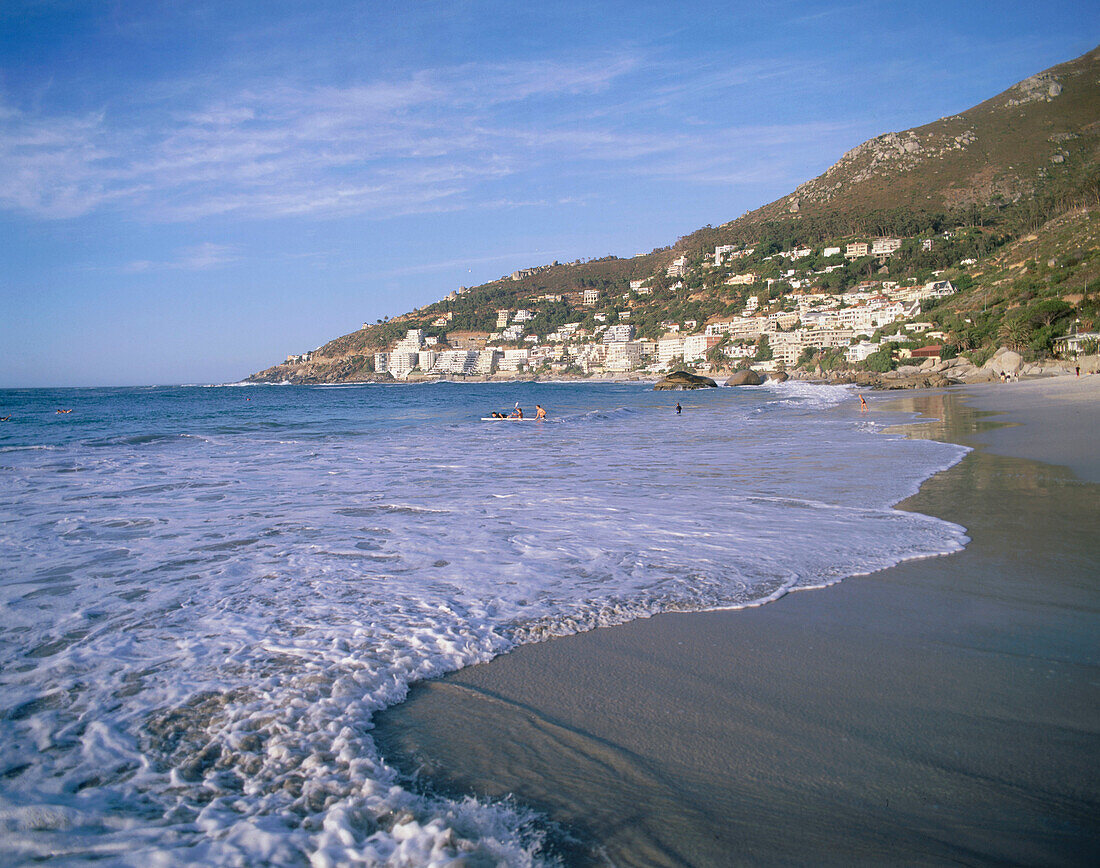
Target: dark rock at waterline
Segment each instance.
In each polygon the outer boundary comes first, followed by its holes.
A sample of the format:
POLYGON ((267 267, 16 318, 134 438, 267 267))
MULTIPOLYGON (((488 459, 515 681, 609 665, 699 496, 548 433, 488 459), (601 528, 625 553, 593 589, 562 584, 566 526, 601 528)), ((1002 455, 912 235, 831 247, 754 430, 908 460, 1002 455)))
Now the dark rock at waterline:
POLYGON ((726 386, 752 386, 761 385, 764 381, 760 374, 751 369, 743 369, 733 373, 726 382, 726 386))
POLYGON ((929 388, 942 388, 953 384, 953 381, 938 373, 933 373, 928 375, 903 378, 882 381, 876 388, 881 388, 887 390, 920 389, 929 388))
POLYGON ((654 385, 654 390, 686 390, 710 387, 717 387, 717 383, 713 379, 681 371, 678 371, 668 375, 654 385))
POLYGON ((784 371, 768 372, 767 378, 769 381, 784 382, 789 379, 789 375, 784 371))

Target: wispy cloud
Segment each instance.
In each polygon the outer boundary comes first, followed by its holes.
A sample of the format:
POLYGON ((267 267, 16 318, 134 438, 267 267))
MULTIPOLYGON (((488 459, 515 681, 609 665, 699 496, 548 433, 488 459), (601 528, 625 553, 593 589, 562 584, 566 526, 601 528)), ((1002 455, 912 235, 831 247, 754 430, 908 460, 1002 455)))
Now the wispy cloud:
POLYGON ((525 136, 493 128, 489 122, 495 109, 536 99, 543 101, 600 90, 634 67, 629 59, 610 59, 579 64, 543 63, 473 66, 417 73, 401 80, 336 87, 277 86, 245 89, 192 107, 152 113, 145 107, 127 117, 97 113, 80 116, 43 116, 0 103, 0 205, 45 218, 73 217, 116 202, 156 219, 187 220, 215 214, 234 213, 269 216, 413 211, 434 208, 483 182, 514 173, 525 136))
POLYGON ((568 255, 563 251, 516 251, 491 256, 454 259, 393 269, 380 273, 378 277, 387 278, 448 271, 499 262, 516 261, 528 263, 533 262, 550 262, 568 255))
POLYGON ((147 260, 135 260, 122 267, 124 273, 143 273, 161 271, 196 271, 212 269, 237 260, 240 258, 235 248, 211 243, 205 243, 182 249, 174 259, 157 261, 147 260))
POLYGON ((781 65, 727 69, 677 67, 662 70, 661 82, 644 97, 631 96, 646 62, 625 51, 583 61, 543 60, 473 64, 414 72, 403 77, 345 85, 310 87, 290 82, 244 87, 214 96, 193 81, 181 83, 176 94, 161 88, 159 102, 69 116, 45 115, 0 102, 0 206, 45 219, 74 217, 104 208, 119 208, 153 221, 191 221, 219 215, 264 218, 356 215, 379 216, 484 208, 486 203, 525 200, 524 194, 502 196, 494 183, 547 168, 554 172, 579 163, 602 164, 604 172, 664 174, 677 165, 710 166, 706 174, 731 179, 738 173, 719 147, 740 133, 710 126, 705 135, 648 123, 652 111, 686 98, 717 93, 769 75, 790 74, 781 65))

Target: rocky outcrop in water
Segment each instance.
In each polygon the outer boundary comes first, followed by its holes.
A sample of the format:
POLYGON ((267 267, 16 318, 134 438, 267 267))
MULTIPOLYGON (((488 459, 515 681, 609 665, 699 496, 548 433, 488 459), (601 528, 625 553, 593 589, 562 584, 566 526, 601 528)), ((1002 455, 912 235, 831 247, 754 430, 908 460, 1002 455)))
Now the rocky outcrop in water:
POLYGON ((727 379, 726 386, 755 386, 760 385, 764 382, 764 378, 758 373, 751 369, 747 368, 742 370, 736 371, 727 379))
POLYGON ((717 387, 717 383, 710 378, 681 371, 677 371, 665 377, 654 385, 654 390, 687 390, 712 387, 717 387))

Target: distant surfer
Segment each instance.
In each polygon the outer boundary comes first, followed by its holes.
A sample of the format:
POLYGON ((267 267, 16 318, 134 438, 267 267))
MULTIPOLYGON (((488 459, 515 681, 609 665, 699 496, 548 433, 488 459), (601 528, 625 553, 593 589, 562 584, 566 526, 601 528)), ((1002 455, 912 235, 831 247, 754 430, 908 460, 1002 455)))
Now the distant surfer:
POLYGON ((542 405, 536 404, 536 411, 535 420, 546 420, 546 413, 545 409, 540 406, 542 405))
POLYGON ((68 414, 72 412, 72 409, 59 409, 55 412, 58 414, 68 414))
POLYGON ((503 412, 492 411, 491 418, 496 419, 506 419, 507 417, 503 412))
POLYGON ((519 419, 523 419, 523 412, 521 407, 517 403, 513 411, 510 416, 510 418, 519 419))
POLYGON ((11 419, 11 415, 10 414, 2 418, 0 418, 0 422, 5 422, 11 419))
POLYGON ((679 415, 682 413, 682 409, 681 405, 677 402, 675 409, 676 410, 676 414, 679 415))

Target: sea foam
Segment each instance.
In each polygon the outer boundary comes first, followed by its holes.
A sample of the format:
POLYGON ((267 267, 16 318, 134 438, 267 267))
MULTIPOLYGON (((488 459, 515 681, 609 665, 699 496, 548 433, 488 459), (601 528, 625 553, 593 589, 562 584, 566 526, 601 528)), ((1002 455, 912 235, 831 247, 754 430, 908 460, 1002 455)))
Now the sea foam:
POLYGON ((408 789, 371 740, 372 714, 405 697, 409 684, 491 658, 515 645, 664 612, 750 606, 913 558, 958 551, 967 541, 963 527, 891 507, 932 473, 959 459, 961 448, 880 433, 842 408, 854 398, 846 389, 787 384, 671 395, 628 385, 522 384, 431 389, 202 388, 19 394, 21 424, 1 431, 0 541, 3 545, 0 724, 0 830, 14 861, 147 863, 440 864, 463 855, 512 864, 539 864, 542 825, 518 806, 430 798, 408 789), (548 424, 507 425, 477 422, 488 410, 539 401, 552 412, 548 424), (75 410, 60 423, 51 417, 58 402, 75 410))

